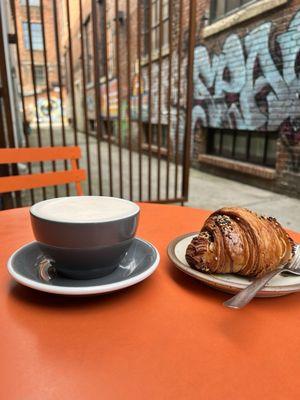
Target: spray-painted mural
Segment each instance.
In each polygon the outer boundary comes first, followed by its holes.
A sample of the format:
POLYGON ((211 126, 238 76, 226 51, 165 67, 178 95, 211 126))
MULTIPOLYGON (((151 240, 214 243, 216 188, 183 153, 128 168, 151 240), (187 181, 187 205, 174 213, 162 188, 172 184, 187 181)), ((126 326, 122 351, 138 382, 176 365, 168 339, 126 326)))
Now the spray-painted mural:
MULTIPOLYGON (((43 97, 39 97, 37 101, 37 112, 40 123, 49 123, 49 115, 51 112, 51 120, 53 124, 61 123, 61 102, 59 98, 54 97, 50 98, 50 104, 48 103, 48 99, 43 97)), ((31 123, 36 124, 37 119, 36 116, 36 111, 34 101, 32 98, 32 102, 28 104, 27 116, 31 123)), ((22 109, 20 103, 20 110, 22 109)))
MULTIPOLYGON (((139 74, 137 73, 136 72, 132 80, 131 86, 132 90, 131 103, 131 116, 133 120, 137 120, 139 115, 139 74)), ((141 115, 143 120, 147 120, 148 116, 148 91, 146 91, 146 87, 145 80, 143 76, 141 76, 141 91, 140 89, 141 97, 141 115)))
MULTIPOLYGON (((178 56, 175 52, 172 54, 171 67, 171 89, 170 108, 168 103, 169 85, 169 59, 166 57, 162 60, 160 68, 158 61, 152 63, 151 68, 151 123, 155 125, 158 124, 160 112, 160 121, 162 125, 167 125, 169 121, 169 111, 170 113, 170 134, 171 148, 175 141, 175 136, 178 128, 178 146, 179 152, 183 152, 183 145, 186 109, 186 79, 187 57, 181 58, 180 73, 181 77, 180 96, 178 92, 178 77, 179 75, 178 56), (159 90, 161 90, 161 98, 159 103, 159 90), (158 84, 161 78, 161 85, 158 84)), ((149 70, 147 65, 142 68, 141 79, 141 118, 143 122, 149 123, 149 70)), ((137 72, 133 78, 131 86, 132 90, 131 103, 131 116, 134 121, 138 120, 139 110, 139 103, 138 99, 139 89, 139 77, 137 72)))
MULTIPOLYGON (((117 81, 118 80, 114 79, 109 82, 108 90, 109 94, 109 106, 110 118, 116 118, 118 114, 118 98, 117 85, 117 81)), ((87 107, 89 115, 89 118, 93 119, 95 116, 95 97, 93 87, 87 92, 87 107)), ((107 117, 107 96, 106 83, 102 83, 100 87, 101 114, 103 117, 107 117)))
POLYGON ((50 106, 47 98, 39 98, 37 102, 38 113, 40 122, 49 122, 49 113, 51 113, 51 119, 53 123, 60 123, 61 121, 61 103, 60 99, 56 98, 51 98, 50 101, 50 106))
POLYGON ((251 31, 242 39, 236 34, 229 35, 224 43, 221 53, 210 55, 205 46, 199 46, 195 49, 193 125, 200 122, 202 126, 209 127, 249 130, 278 131, 288 135, 289 142, 294 143, 300 140, 300 10, 290 22, 285 32, 277 35, 270 44, 272 26, 271 22, 264 23, 251 31))

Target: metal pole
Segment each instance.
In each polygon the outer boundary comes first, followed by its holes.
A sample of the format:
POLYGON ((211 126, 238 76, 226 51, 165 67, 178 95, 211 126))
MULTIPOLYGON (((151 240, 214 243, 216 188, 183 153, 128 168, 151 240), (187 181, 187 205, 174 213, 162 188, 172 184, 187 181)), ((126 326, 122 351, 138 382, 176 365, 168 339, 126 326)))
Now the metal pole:
POLYGON ((192 113, 193 79, 194 49, 195 45, 196 19, 196 0, 191 0, 190 4, 189 21, 189 38, 188 61, 188 69, 187 92, 187 108, 186 119, 185 134, 184 147, 183 170, 182 191, 182 195, 186 201, 188 200, 189 186, 190 157, 191 141, 191 117, 192 113))

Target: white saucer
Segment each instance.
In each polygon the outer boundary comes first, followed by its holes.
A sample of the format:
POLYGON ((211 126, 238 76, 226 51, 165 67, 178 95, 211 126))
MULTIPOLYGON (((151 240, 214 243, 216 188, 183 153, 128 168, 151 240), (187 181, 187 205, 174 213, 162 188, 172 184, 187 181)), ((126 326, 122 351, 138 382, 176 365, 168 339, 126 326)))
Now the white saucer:
MULTIPOLYGON (((168 253, 169 257, 176 267, 185 273, 193 277, 210 286, 227 293, 236 293, 243 289, 250 284, 253 279, 233 274, 209 274, 198 271, 190 267, 185 258, 186 249, 193 237, 197 236, 199 232, 192 232, 178 237, 171 242, 168 247, 168 253)), ((257 297, 277 297, 300 291, 300 276, 292 275, 293 274, 285 275, 279 274, 272 278, 269 282, 257 295, 257 297)))
POLYGON ((42 253, 37 243, 32 242, 19 248, 9 259, 7 265, 8 270, 12 277, 18 282, 30 288, 45 292, 66 295, 92 295, 110 292, 122 289, 133 285, 140 282, 150 276, 158 266, 160 258, 158 251, 153 245, 146 241, 136 237, 129 249, 117 268, 110 274, 100 278, 85 280, 72 279, 57 275, 48 282, 43 281, 39 274, 37 266, 37 260, 42 257, 42 253))

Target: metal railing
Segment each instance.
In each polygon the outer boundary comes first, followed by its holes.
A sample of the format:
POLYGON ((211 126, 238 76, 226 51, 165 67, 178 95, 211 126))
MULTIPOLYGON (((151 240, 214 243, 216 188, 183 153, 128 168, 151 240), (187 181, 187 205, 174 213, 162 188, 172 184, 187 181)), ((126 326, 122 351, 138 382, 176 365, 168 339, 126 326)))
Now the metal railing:
MULTIPOLYGON (((196 0, 162 0, 137 1, 123 0, 106 1, 90 0, 40 0, 38 7, 29 1, 11 0, 10 4, 11 16, 10 29, 16 40, 8 46, 16 62, 19 103, 16 107, 23 119, 23 143, 6 142, 5 146, 80 145, 83 151, 82 166, 87 169, 87 181, 84 188, 86 194, 119 196, 137 201, 166 202, 182 202, 187 201, 190 159, 193 55, 195 38, 196 0), (37 65, 44 73, 43 77, 37 76, 37 65), (89 74, 92 65, 92 83, 89 74), (52 105, 56 104, 55 115, 52 105), (167 20, 169 25, 164 29, 167 20)), ((73 189, 68 186, 61 188, 34 190, 20 197, 23 205, 50 197, 73 194, 73 189)), ((55 161, 50 165, 27 165, 28 172, 35 170, 56 170, 60 166, 55 161)), ((1 51, 2 60, 10 64, 1 51)))

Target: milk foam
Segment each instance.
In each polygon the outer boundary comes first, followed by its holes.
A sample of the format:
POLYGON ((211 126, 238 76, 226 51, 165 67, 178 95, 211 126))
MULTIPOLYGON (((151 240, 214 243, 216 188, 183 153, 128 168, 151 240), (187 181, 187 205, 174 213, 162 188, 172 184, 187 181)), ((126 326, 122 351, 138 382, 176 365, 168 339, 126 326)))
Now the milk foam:
POLYGON ((97 196, 75 196, 73 197, 67 197, 51 199, 40 202, 31 207, 31 213, 38 217, 49 220, 65 222, 98 222, 119 219, 138 213, 139 207, 132 202, 125 200, 111 197, 97 196))

